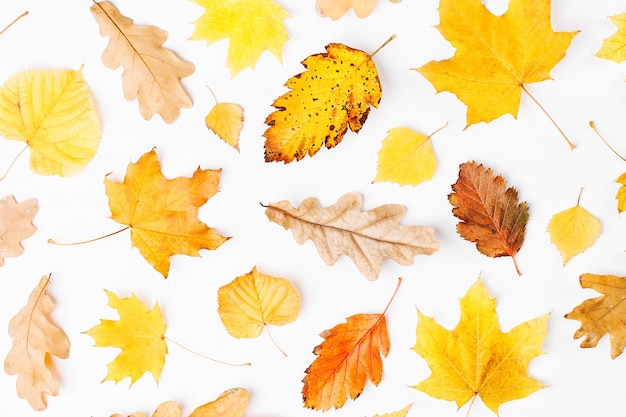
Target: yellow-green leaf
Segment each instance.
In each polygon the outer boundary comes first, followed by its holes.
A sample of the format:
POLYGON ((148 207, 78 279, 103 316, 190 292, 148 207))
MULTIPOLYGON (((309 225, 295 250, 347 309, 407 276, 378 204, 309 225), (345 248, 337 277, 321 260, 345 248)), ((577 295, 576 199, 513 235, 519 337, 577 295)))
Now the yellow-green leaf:
POLYGON ((601 49, 597 51, 595 55, 600 58, 611 60, 620 63, 626 60, 626 13, 621 14, 610 17, 611 22, 618 28, 617 32, 610 36, 604 39, 601 49))
POLYGON ((432 178, 436 170, 437 162, 430 139, 432 135, 426 136, 407 128, 402 127, 390 129, 382 144, 378 154, 378 168, 374 182, 392 182, 401 185, 417 185, 432 178))
POLYGON ((30 148, 30 167, 36 174, 70 176, 78 173, 89 163, 95 154, 100 142, 100 123, 95 110, 92 98, 82 75, 82 70, 29 70, 12 74, 0 89, 0 135, 7 139, 25 142, 30 148))

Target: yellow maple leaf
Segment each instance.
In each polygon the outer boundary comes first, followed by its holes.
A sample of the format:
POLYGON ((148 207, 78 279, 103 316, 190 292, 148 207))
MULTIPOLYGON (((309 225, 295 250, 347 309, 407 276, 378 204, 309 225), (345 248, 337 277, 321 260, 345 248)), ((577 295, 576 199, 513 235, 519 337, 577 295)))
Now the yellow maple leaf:
POLYGON ((221 320, 229 334, 237 338, 253 338, 258 336, 267 325, 285 325, 295 320, 299 312, 300 298, 295 289, 287 279, 275 277, 261 273, 254 267, 250 273, 238 277, 229 283, 219 288, 218 293, 218 312, 221 320))
POLYGON ((439 325, 433 318, 425 316, 418 310, 418 324, 416 332, 416 342, 412 349, 426 360, 432 372, 428 378, 417 384, 414 388, 436 398, 455 402, 459 408, 478 395, 487 407, 497 414, 500 406, 505 402, 525 397, 542 388, 541 384, 527 374, 527 368, 531 359, 543 353, 541 345, 546 334, 547 315, 522 323, 506 333, 501 332, 497 318, 495 299, 491 298, 481 279, 477 279, 460 302, 461 316, 458 325, 452 330, 448 330, 439 325))
MULTIPOLYGON (((322 16, 329 17, 333 20, 336 20, 343 16, 350 8, 353 8, 355 15, 360 18, 364 18, 370 15, 374 9, 377 2, 377 0, 316 0, 316 11, 322 16)), ((390 0, 394 3, 398 3, 402 0, 390 0)))
POLYGON ((158 383, 165 360, 165 356, 168 352, 165 337, 166 324, 162 315, 158 302, 149 310, 134 294, 126 298, 121 298, 111 291, 105 290, 109 306, 117 311, 119 315, 119 320, 109 320, 101 319, 99 324, 84 332, 93 338, 97 347, 120 347, 121 351, 112 362, 108 364, 108 371, 104 381, 109 380, 119 382, 125 378, 130 377, 130 386, 147 372, 151 373, 158 383))
POLYGON ((208 129, 214 132, 218 137, 238 151, 239 151, 238 143, 241 131, 243 127, 243 109, 240 105, 232 103, 218 103, 210 110, 205 119, 205 123, 208 129))
POLYGON ((617 209, 618 207, 618 213, 621 213, 626 210, 626 172, 618 177, 616 181, 621 185, 616 195, 618 202, 617 209))
POLYGON ((611 22, 618 28, 617 32, 603 40, 602 47, 594 54, 598 57, 614 61, 620 63, 626 60, 626 13, 610 16, 611 22))
POLYGON ((550 235, 552 243, 556 245, 560 252, 564 265, 573 257, 589 248, 601 234, 601 224, 599 220, 579 204, 580 196, 575 206, 555 214, 550 220, 547 226, 547 230, 550 235))
POLYGON ((109 41, 102 55, 102 61, 108 68, 115 69, 123 65, 122 84, 126 100, 138 100, 140 112, 143 118, 147 120, 151 119, 154 113, 158 113, 166 123, 172 123, 178 119, 181 108, 190 108, 193 102, 181 85, 180 79, 187 77, 196 70, 193 63, 180 59, 174 52, 162 46, 168 36, 166 32, 154 26, 143 26, 135 25, 132 19, 122 15, 117 8, 107 1, 97 2, 93 1, 91 12, 99 26, 101 36, 109 36, 109 41))
POLYGON ((338 43, 332 43, 326 46, 326 53, 311 55, 301 63, 308 70, 289 79, 285 85, 291 90, 277 98, 271 105, 277 109, 266 118, 265 123, 270 127, 264 132, 265 142, 265 162, 282 161, 286 163, 304 158, 307 154, 311 156, 317 153, 323 144, 328 148, 336 146, 343 138, 348 129, 358 132, 366 121, 371 106, 377 107, 382 95, 378 74, 371 55, 338 43))
POLYGON ((204 40, 208 44, 224 39, 230 39, 227 60, 227 65, 230 69, 233 77, 247 68, 253 68, 263 52, 267 50, 282 61, 282 49, 288 37, 283 21, 290 16, 283 8, 272 0, 192 0, 197 4, 205 8, 204 14, 194 22, 195 28, 190 40, 204 40))
POLYGON ((80 70, 29 70, 16 73, 7 79, 0 89, 0 135, 7 139, 25 142, 30 149, 30 167, 36 174, 68 176, 77 174, 92 160, 99 146, 101 133, 99 120, 95 110, 93 100, 80 70))
POLYGON ((133 245, 138 248, 143 257, 167 279, 170 266, 170 255, 183 254, 191 256, 199 256, 199 249, 215 249, 228 239, 213 230, 197 218, 198 208, 207 202, 218 190, 219 177, 221 170, 205 170, 198 168, 191 177, 178 177, 170 180, 163 176, 156 151, 152 150, 143 155, 136 163, 129 164, 124 181, 120 183, 105 177, 104 181, 112 219, 131 228, 131 240, 133 245))
POLYGON ((437 166, 436 156, 432 147, 431 138, 436 131, 429 136, 425 136, 410 129, 402 127, 389 130, 387 136, 383 141, 378 154, 378 168, 374 182, 388 181, 402 185, 417 185, 432 178, 437 166))
POLYGON ((467 107, 467 125, 490 121, 508 113, 517 118, 522 90, 532 98, 525 85, 551 79, 550 71, 564 56, 566 51, 577 32, 554 32, 551 27, 550 12, 550 0, 511 0, 505 13, 500 16, 493 15, 480 0, 469 0, 460 2, 455 0, 441 0, 439 7, 440 23, 437 27, 442 34, 456 49, 454 57, 441 61, 431 61, 417 70, 433 84, 437 92, 448 91, 456 95, 467 107))

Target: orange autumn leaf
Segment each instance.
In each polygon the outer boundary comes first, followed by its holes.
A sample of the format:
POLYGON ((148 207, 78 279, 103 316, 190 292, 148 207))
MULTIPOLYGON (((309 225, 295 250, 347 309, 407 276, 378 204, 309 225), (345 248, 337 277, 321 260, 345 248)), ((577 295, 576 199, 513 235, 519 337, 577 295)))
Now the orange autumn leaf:
POLYGON ((620 277, 612 275, 601 275, 586 273, 579 277, 581 288, 590 288, 602 294, 601 296, 585 300, 570 312, 566 314, 565 318, 579 321, 581 324, 574 334, 574 339, 584 338, 580 346, 584 348, 595 347, 603 336, 609 333, 611 349, 610 356, 614 359, 622 353, 626 345, 626 328, 624 324, 626 320, 626 277, 620 277))
MULTIPOLYGON (((356 16, 360 18, 364 18, 370 15, 374 9, 377 2, 377 0, 316 0, 316 9, 319 14, 324 17, 329 17, 333 20, 337 20, 341 17, 351 8, 353 9, 356 16)), ((394 3, 398 3, 402 0, 390 0, 394 3)))
POLYGON ((129 163, 124 181, 120 184, 106 177, 104 181, 112 219, 131 228, 131 242, 151 265, 167 279, 170 266, 170 256, 177 254, 199 256, 199 249, 216 249, 228 239, 216 232, 197 218, 198 208, 206 203, 218 190, 219 177, 221 170, 205 170, 198 168, 191 177, 179 177, 167 180, 163 175, 156 151, 152 150, 145 154, 135 163, 129 163))
POLYGON ((270 127, 264 132, 265 142, 265 162, 281 161, 287 163, 304 158, 307 154, 311 156, 315 155, 323 145, 330 149, 340 143, 348 129, 354 132, 360 131, 368 116, 371 106, 377 107, 381 99, 382 92, 376 67, 371 55, 338 43, 332 43, 326 46, 326 52, 309 56, 301 64, 308 70, 289 79, 285 85, 291 90, 277 98, 271 105, 277 109, 267 117, 265 123, 270 127))
POLYGON ((166 123, 172 123, 178 119, 181 108, 190 108, 193 102, 181 85, 180 80, 191 75, 195 70, 194 64, 179 58, 176 54, 162 46, 168 36, 166 32, 154 26, 136 26, 131 18, 121 15, 117 8, 107 1, 97 2, 95 1, 90 10, 99 26, 101 36, 109 36, 109 42, 102 56, 102 61, 108 68, 115 69, 123 65, 122 82, 125 99, 130 100, 138 99, 140 113, 144 119, 150 120, 155 113, 159 114, 166 123))
POLYGON ((21 242, 35 233, 36 229, 32 223, 34 217, 38 211, 38 201, 35 199, 29 199, 19 203, 15 199, 13 195, 8 195, 0 200, 0 266, 4 266, 4 257, 16 257, 25 252, 21 242))
MULTIPOLYGON (((507 12, 499 16, 492 14, 480 0, 441 0, 439 7, 440 22, 437 27, 441 33, 456 49, 454 56, 443 61, 432 61, 416 70, 432 83, 437 92, 448 91, 456 95, 458 99, 467 105, 467 125, 483 122, 489 122, 507 113, 517 118, 522 90, 535 101, 525 85, 551 79, 550 71, 564 56, 576 32, 554 32, 551 26, 550 9, 550 0, 509 0, 507 12)), ((572 149, 573 144, 563 135, 572 149)))
POLYGON ((449 201, 453 207, 453 215, 462 221, 457 224, 457 232, 465 239, 476 244, 478 251, 487 256, 492 257, 511 256, 517 272, 521 274, 514 257, 520 249, 524 241, 525 229, 529 216, 528 205, 524 202, 519 202, 516 189, 508 186, 502 176, 494 174, 492 170, 474 162, 467 162, 460 165, 458 180, 452 187, 453 191, 448 197, 449 201))
POLYGON ((382 356, 386 357, 390 347, 387 330, 385 313, 398 290, 402 279, 399 279, 396 289, 389 302, 381 314, 358 314, 348 317, 345 323, 341 323, 329 330, 324 331, 319 335, 325 339, 320 345, 316 346, 313 352, 317 357, 305 371, 306 375, 303 380, 304 385, 302 390, 304 406, 312 409, 326 411, 332 407, 341 409, 348 397, 354 400, 361 394, 368 380, 376 386, 382 381, 382 356))
POLYGON ((5 372, 10 375, 17 375, 17 392, 20 397, 26 400, 34 410, 41 411, 47 407, 45 394, 56 396, 59 391, 59 385, 55 378, 52 360, 53 356, 63 359, 68 358, 70 347, 69 339, 63 330, 53 323, 50 316, 55 307, 53 302, 46 292, 50 280, 49 276, 43 276, 37 286, 30 294, 27 303, 11 320, 9 324, 9 334, 13 339, 13 344, 5 359, 4 366, 5 372))

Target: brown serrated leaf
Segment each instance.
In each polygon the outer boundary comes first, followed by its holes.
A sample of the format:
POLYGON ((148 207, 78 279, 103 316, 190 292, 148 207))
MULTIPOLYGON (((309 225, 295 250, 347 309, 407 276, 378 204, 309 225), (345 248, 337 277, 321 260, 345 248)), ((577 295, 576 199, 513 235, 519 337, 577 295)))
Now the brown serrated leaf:
POLYGON ((434 231, 432 227, 424 226, 402 226, 398 224, 405 213, 405 207, 395 204, 388 204, 366 211, 362 211, 362 196, 357 193, 349 193, 342 196, 334 205, 325 208, 320 207, 316 198, 308 198, 296 209, 287 201, 282 201, 268 205, 265 212, 269 220, 291 230, 296 241, 301 244, 310 239, 314 242, 320 255, 326 264, 333 265, 342 254, 351 258, 361 273, 369 280, 377 280, 384 258, 389 258, 402 265, 411 265, 416 254, 431 254, 439 250, 439 244, 433 235, 434 231))
POLYGON ((524 202, 519 203, 516 188, 508 187, 503 177, 495 174, 491 169, 472 161, 460 165, 458 181, 452 185, 453 192, 447 196, 453 207, 452 214, 462 221, 457 224, 457 231, 464 239, 476 243, 477 250, 487 256, 492 257, 511 256, 517 272, 522 275, 514 258, 523 244, 526 224, 529 216, 528 205, 524 202))
POLYGON ((137 99, 142 117, 149 121, 155 113, 159 113, 166 123, 172 123, 178 119, 181 108, 190 108, 193 102, 181 85, 180 79, 190 76, 195 70, 194 64, 181 59, 170 50, 162 46, 168 36, 166 32, 154 26, 136 26, 131 18, 121 15, 117 8, 107 1, 98 2, 94 1, 91 11, 100 29, 101 36, 109 36, 109 42, 102 56, 102 61, 108 68, 115 69, 123 65, 122 82, 125 98, 130 101, 137 99))
POLYGON ((34 217, 38 211, 38 201, 35 199, 28 199, 18 204, 13 195, 8 195, 0 200, 0 266, 4 266, 4 257, 16 257, 20 255, 24 252, 21 241, 33 235, 36 229, 32 223, 34 217))

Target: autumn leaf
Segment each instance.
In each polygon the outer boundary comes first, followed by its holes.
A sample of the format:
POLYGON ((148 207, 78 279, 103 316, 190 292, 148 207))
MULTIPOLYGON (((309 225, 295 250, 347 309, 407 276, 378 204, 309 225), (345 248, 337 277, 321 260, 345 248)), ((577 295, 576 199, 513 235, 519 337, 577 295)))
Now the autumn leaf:
POLYGON ((348 397, 354 400, 361 394, 368 380, 376 386, 382 381, 382 356, 386 357, 390 347, 387 330, 385 313, 398 290, 401 281, 399 278, 396 289, 389 302, 381 314, 358 314, 348 317, 345 323, 341 323, 329 330, 323 332, 319 335, 325 339, 320 345, 316 346, 313 352, 317 357, 305 371, 306 375, 303 380, 304 385, 302 392, 305 407, 317 410, 326 411, 332 407, 341 409, 348 397))
POLYGON ((233 77, 245 69, 254 67, 264 51, 268 51, 282 61, 282 50, 285 43, 289 38, 283 22, 289 15, 281 6, 272 0, 230 0, 226 2, 219 0, 191 0, 206 9, 203 15, 194 22, 195 29, 190 39, 195 40, 204 40, 208 45, 223 39, 229 39, 229 45, 227 63, 233 77))
MULTIPOLYGON (((181 417, 181 406, 176 402, 171 400, 165 402, 158 405, 156 409, 152 415, 152 417, 181 417)), ((130 417, 147 417, 143 412, 134 412, 127 416, 130 417)), ((112 417, 126 417, 121 414, 117 413, 110 416, 112 417)))
POLYGON ((225 391, 215 400, 196 408, 188 417, 242 417, 247 407, 249 399, 249 394, 246 389, 237 387, 225 391))
POLYGON ((619 201, 617 207, 620 214, 624 211, 626 211, 626 172, 618 177, 616 181, 621 184, 616 195, 616 199, 619 201))
POLYGON ((243 127, 243 109, 240 105, 232 103, 219 103, 213 94, 216 101, 215 105, 206 116, 205 121, 207 128, 214 132, 220 139, 234 148, 239 151, 238 145, 240 133, 243 127))
POLYGON ((277 109, 267 117, 265 123, 270 127, 264 132, 265 142, 265 162, 283 161, 287 163, 304 158, 307 154, 313 157, 323 145, 330 149, 340 143, 348 129, 357 132, 361 129, 369 114, 370 106, 377 107, 382 95, 377 70, 371 55, 338 43, 332 43, 326 46, 326 52, 309 56, 301 64, 308 70, 289 79, 285 85, 291 90, 276 99, 271 105, 277 109))
POLYGON ((582 288, 590 288, 604 295, 586 300, 565 315, 565 318, 580 321, 581 325, 574 335, 574 339, 585 337, 580 346, 584 348, 594 348, 606 333, 610 334, 611 356, 613 360, 622 353, 626 344, 626 329, 624 325, 626 317, 626 278, 612 275, 599 275, 587 273, 580 276, 580 284, 582 288))
POLYGON ((13 195, 8 195, 0 199, 0 266, 4 266, 4 257, 16 257, 25 252, 21 242, 35 233, 36 229, 32 223, 34 217, 37 213, 39 208, 37 199, 28 199, 18 204, 13 195))
POLYGON ((101 133, 100 124, 91 95, 83 78, 81 70, 30 70, 18 72, 9 77, 0 89, 0 135, 7 139, 25 142, 24 150, 30 147, 30 167, 36 174, 45 175, 71 176, 78 173, 92 160, 99 146, 101 133))
POLYGON ((250 273, 238 277, 218 289, 218 313, 223 324, 230 335, 236 338, 251 338, 258 337, 267 325, 284 325, 290 323, 296 319, 299 311, 300 298, 295 289, 287 279, 275 277, 261 273, 254 267, 250 273))
POLYGON ((55 378, 52 360, 53 355, 64 360, 69 357, 70 344, 66 333, 52 321, 50 315, 55 307, 53 302, 46 292, 50 280, 50 276, 43 276, 37 286, 30 294, 27 303, 11 320, 9 324, 9 334, 13 339, 12 347, 6 357, 4 364, 5 372, 10 375, 17 375, 17 392, 20 398, 26 399, 33 409, 39 411, 44 410, 47 406, 45 394, 56 396, 59 391, 59 385, 55 378))
POLYGON ((117 383, 127 377, 131 379, 130 386, 147 372, 151 373, 158 383, 165 360, 165 356, 168 352, 165 337, 166 324, 157 301, 151 310, 133 294, 126 298, 121 298, 111 291, 105 290, 108 298, 108 305, 119 313, 119 320, 109 320, 101 319, 99 324, 84 332, 86 334, 93 338, 97 347, 115 347, 122 350, 108 366, 108 372, 103 381, 112 380, 117 383))
POLYGON ((265 212, 269 220, 291 230, 296 241, 301 244, 310 239, 314 242, 323 261, 332 266, 342 254, 348 256, 367 279, 376 281, 381 270, 383 258, 389 258, 402 265, 412 265, 414 256, 421 254, 431 254, 439 250, 439 243, 433 236, 434 231, 432 227, 424 226, 404 226, 398 224, 405 213, 405 207, 395 204, 388 204, 366 211, 362 211, 362 196, 357 193, 349 193, 344 195, 333 205, 325 208, 320 206, 316 198, 305 199, 298 208, 294 208, 288 201, 282 201, 268 205, 265 212))
MULTIPOLYGON (((336 20, 343 16, 350 8, 353 8, 355 15, 360 18, 364 18, 370 15, 376 4, 377 0, 316 0, 316 9, 319 14, 324 17, 329 17, 333 20, 336 20)), ((398 3, 402 0, 390 0, 394 3, 398 3)))
POLYGON ((591 247, 595 241, 600 236, 601 230, 601 224, 599 220, 579 204, 580 194, 576 206, 570 208, 555 214, 550 220, 547 226, 547 230, 550 235, 552 243, 554 243, 560 251, 564 265, 573 257, 591 247))
MULTIPOLYGON (((441 33, 456 49, 454 57, 441 61, 432 61, 416 70, 432 83, 437 92, 448 91, 456 95, 467 107, 467 125, 483 122, 489 122, 505 114, 517 117, 522 91, 539 104, 527 89, 526 84, 552 79, 549 72, 564 56, 576 32, 554 32, 551 26, 550 9, 550 0, 509 0, 507 11, 500 16, 493 15, 480 0, 457 1, 453 0, 441 0, 439 7, 440 24, 436 27, 441 33)), ((563 134, 570 147, 575 147, 563 134)))
POLYGON ((610 16, 611 22, 618 28, 617 32, 610 36, 604 39, 601 49, 597 51, 595 55, 600 58, 611 60, 617 63, 620 63, 626 60, 626 13, 610 16))
POLYGON ((530 360, 543 353, 541 346, 547 332, 547 315, 520 324, 506 333, 501 332, 497 318, 495 299, 491 298, 482 280, 478 279, 460 301, 461 316, 458 325, 452 330, 448 330, 439 325, 433 318, 425 316, 418 310, 418 325, 416 331, 416 342, 412 349, 426 361, 432 373, 427 379, 420 382, 414 388, 435 398, 456 402, 458 409, 477 396, 481 398, 484 404, 496 414, 503 403, 513 400, 523 398, 544 387, 526 373, 530 360))
POLYGON ((394 412, 388 413, 381 415, 376 415, 373 417, 406 417, 407 414, 412 405, 413 404, 408 405, 402 409, 394 412))
POLYGON ((215 249, 228 239, 220 235, 197 218, 198 208, 206 203, 218 190, 219 177, 221 170, 203 170, 198 168, 191 178, 185 177, 167 179, 163 176, 156 151, 152 150, 143 155, 136 163, 129 164, 124 181, 120 183, 107 178, 104 179, 106 193, 109 198, 109 206, 112 214, 111 218, 131 229, 131 242, 151 265, 167 279, 170 266, 170 255, 183 254, 191 256, 199 256, 199 249, 215 249))
POLYGON ((400 185, 417 185, 432 178, 436 170, 437 162, 430 139, 439 129, 427 137, 408 128, 394 128, 389 130, 387 136, 383 141, 378 154, 378 167, 376 176, 373 182, 382 182, 386 181, 396 183, 400 185))
POLYGON ((192 101, 181 85, 180 80, 193 74, 195 67, 193 63, 180 59, 176 54, 162 46, 168 37, 166 32, 154 26, 136 26, 131 18, 121 15, 117 8, 107 1, 98 2, 94 1, 91 12, 99 26, 101 36, 109 36, 109 41, 102 55, 102 61, 107 68, 115 69, 123 65, 122 83, 125 99, 132 101, 137 98, 141 115, 145 120, 150 120, 155 113, 159 114, 166 123, 174 123, 180 115, 180 108, 192 108, 192 101))
POLYGON ((478 251, 487 256, 492 257, 511 256, 517 272, 521 273, 514 258, 523 244, 525 232, 525 227, 529 217, 528 205, 524 202, 519 203, 516 188, 508 187, 502 176, 494 174, 492 170, 474 162, 467 162, 460 165, 458 181, 451 186, 453 191, 447 198, 453 207, 452 214, 462 221, 457 224, 457 232, 465 239, 476 244, 478 251))

